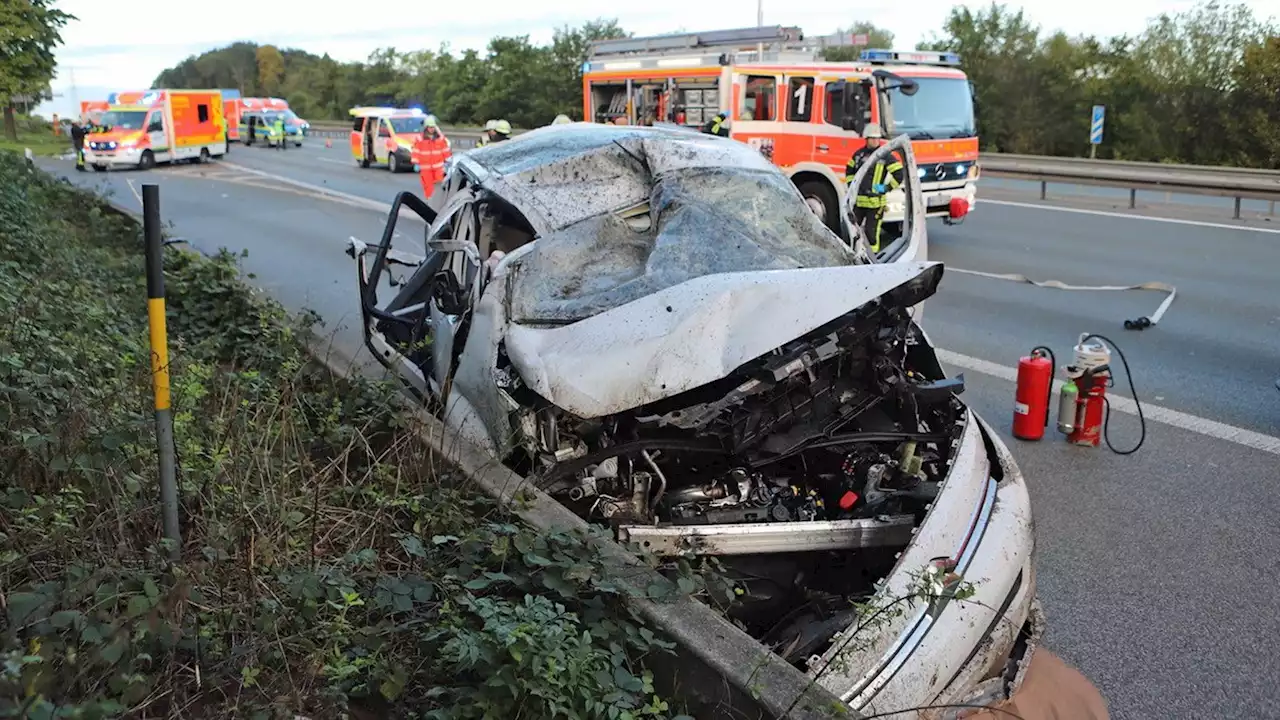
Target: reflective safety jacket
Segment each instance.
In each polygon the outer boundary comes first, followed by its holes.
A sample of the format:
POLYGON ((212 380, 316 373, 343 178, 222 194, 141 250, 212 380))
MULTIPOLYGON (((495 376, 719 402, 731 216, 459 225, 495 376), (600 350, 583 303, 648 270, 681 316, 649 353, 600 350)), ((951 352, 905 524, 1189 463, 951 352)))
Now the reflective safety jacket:
MULTIPOLYGON (((885 194, 899 187, 902 181, 903 164, 895 152, 888 163, 881 160, 865 175, 856 195, 855 206, 861 208, 877 209, 885 207, 886 202, 885 194)), ((851 182, 860 168, 875 151, 864 146, 854 153, 846 167, 845 182, 851 182)))
POLYGON ((728 128, 724 126, 725 119, 717 114, 714 118, 706 123, 703 129, 709 134, 725 137, 729 136, 728 128))
POLYGON ((451 149, 448 141, 442 133, 437 132, 433 135, 425 134, 415 141, 411 153, 412 159, 423 179, 435 183, 443 179, 444 175, 444 164, 451 155, 451 149))

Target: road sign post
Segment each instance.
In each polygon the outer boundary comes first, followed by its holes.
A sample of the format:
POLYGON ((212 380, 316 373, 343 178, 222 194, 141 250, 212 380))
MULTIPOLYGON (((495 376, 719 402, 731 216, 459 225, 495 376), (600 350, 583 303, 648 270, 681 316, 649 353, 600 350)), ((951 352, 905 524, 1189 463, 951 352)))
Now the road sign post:
POLYGON ((1090 136, 1090 142, 1091 146, 1090 157, 1095 159, 1097 146, 1102 142, 1104 132, 1105 116, 1105 106, 1101 105, 1095 105, 1092 109, 1092 114, 1090 136))
POLYGON ((170 391, 170 379, 165 316, 165 301, 163 263, 163 247, 158 184, 143 184, 142 191, 145 249, 154 408, 158 449, 158 464, 164 536, 171 542, 168 551, 170 559, 176 561, 180 558, 181 547, 175 453, 170 391))

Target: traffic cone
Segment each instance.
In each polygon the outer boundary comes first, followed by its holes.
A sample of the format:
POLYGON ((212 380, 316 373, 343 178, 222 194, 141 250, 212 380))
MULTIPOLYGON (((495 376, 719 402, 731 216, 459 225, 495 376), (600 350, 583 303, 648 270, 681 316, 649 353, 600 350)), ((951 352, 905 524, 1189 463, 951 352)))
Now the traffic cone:
POLYGON ((330 138, 326 138, 325 143, 325 147, 328 148, 332 148, 332 139, 330 138))

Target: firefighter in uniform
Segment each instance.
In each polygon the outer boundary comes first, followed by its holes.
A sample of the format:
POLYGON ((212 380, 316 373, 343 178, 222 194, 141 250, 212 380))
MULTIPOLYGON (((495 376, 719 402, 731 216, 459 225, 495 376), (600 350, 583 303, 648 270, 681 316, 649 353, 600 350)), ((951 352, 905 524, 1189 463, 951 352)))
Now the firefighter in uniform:
POLYGON ((82 118, 72 121, 70 127, 70 135, 76 156, 76 170, 82 172, 86 171, 84 153, 85 136, 89 130, 83 125, 86 121, 82 118))
POLYGON ((715 116, 704 124, 703 131, 709 134, 725 137, 729 137, 729 131, 725 123, 728 115, 727 111, 722 110, 715 116))
MULTIPOLYGON (((856 190, 854 216, 863 230, 872 252, 879 252, 881 246, 883 219, 887 202, 886 193, 898 188, 902 183, 903 163, 894 155, 888 161, 878 160, 872 169, 865 174, 862 182, 856 190)), ((845 181, 851 183, 860 168, 882 144, 883 138, 879 125, 871 124, 864 130, 865 145, 854 153, 847 165, 845 181)))
POLYGON ((428 114, 421 137, 414 144, 412 151, 414 163, 418 170, 423 190, 423 198, 427 199, 433 194, 434 186, 444 179, 444 164, 451 154, 450 142, 439 130, 437 117, 428 114))
POLYGON ((493 142, 502 142, 510 139, 512 130, 510 123, 504 119, 500 119, 495 122, 494 131, 493 142))
POLYGON ((273 123, 272 132, 277 137, 277 149, 284 150, 287 143, 285 131, 285 124, 282 115, 278 115, 273 123))
POLYGON ((497 121, 492 119, 491 119, 486 122, 481 136, 476 143, 476 147, 482 147, 489 144, 493 141, 493 134, 497 121))

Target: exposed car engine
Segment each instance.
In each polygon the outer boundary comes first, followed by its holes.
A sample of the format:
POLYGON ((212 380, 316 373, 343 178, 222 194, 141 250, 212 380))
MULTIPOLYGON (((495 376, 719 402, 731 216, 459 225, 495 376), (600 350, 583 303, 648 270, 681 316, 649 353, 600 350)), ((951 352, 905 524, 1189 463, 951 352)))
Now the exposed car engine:
POLYGON ((524 446, 540 486, 590 520, 624 523, 687 525, 835 520, 898 514, 922 515, 946 473, 962 410, 954 395, 963 388, 960 380, 930 380, 913 370, 908 360, 916 331, 905 309, 877 302, 851 313, 747 365, 723 380, 614 417, 581 422, 548 406, 538 409, 535 441, 524 446))
POLYGON ((958 395, 964 380, 930 377, 912 365, 913 351, 924 346, 903 302, 886 295, 746 365, 722 380, 618 415, 592 420, 577 419, 541 401, 509 375, 508 391, 528 409, 522 457, 508 460, 560 501, 590 521, 607 523, 651 550, 719 555, 730 577, 744 590, 727 612, 798 667, 853 619, 852 601, 871 596, 875 583, 891 569, 896 552, 907 545, 946 477, 966 419, 958 395), (701 548, 694 534, 715 529, 730 537, 704 538, 701 548), (795 529, 816 526, 810 543, 795 529), (840 529, 859 533, 840 546, 840 529), (750 529, 783 531, 753 537, 750 529))

